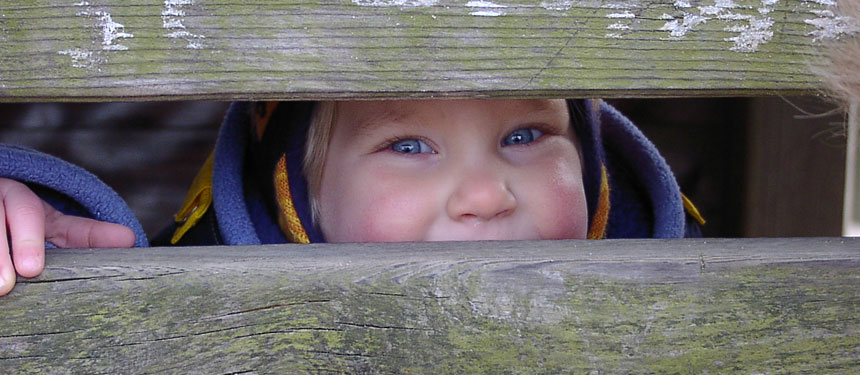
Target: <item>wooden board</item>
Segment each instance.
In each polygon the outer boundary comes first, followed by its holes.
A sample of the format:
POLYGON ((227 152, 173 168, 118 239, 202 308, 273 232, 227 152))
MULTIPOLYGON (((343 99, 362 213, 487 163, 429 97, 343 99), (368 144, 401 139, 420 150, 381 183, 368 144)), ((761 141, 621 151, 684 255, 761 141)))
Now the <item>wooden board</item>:
POLYGON ((39 279, 21 280, 12 293, 0 300, 0 366, 4 373, 366 373, 463 373, 702 374, 711 373, 774 374, 801 373, 856 374, 860 367, 860 240, 845 238, 748 240, 639 240, 311 245, 255 247, 165 248, 118 250, 50 250, 47 270, 39 279))
POLYGON ((167 0, 161 1, 121 0, 4 0, 0 6, 0 101, 82 101, 171 99, 289 99, 415 97, 582 97, 737 96, 815 92, 819 80, 808 69, 822 40, 848 35, 846 21, 834 15, 834 0, 578 0, 527 1, 367 0, 309 2, 290 0, 242 1, 167 0))

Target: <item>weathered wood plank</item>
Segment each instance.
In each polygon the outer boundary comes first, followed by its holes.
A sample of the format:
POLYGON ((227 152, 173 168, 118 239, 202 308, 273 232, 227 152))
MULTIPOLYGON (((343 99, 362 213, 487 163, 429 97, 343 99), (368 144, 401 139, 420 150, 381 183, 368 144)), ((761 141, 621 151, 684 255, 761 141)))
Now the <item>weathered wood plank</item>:
POLYGON ((0 7, 0 101, 191 99, 294 99, 298 98, 482 96, 552 97, 708 96, 814 92, 819 80, 807 68, 821 39, 843 35, 849 30, 845 20, 832 15, 833 0, 691 0, 687 1, 637 0, 529 1, 366 0, 310 2, 287 0, 243 2, 188 0, 142 1, 130 0, 77 1, 7 0, 0 7))
POLYGON ((860 367, 860 239, 830 239, 589 241, 312 245, 218 248, 166 248, 119 250, 55 250, 48 253, 48 270, 38 279, 22 280, 13 292, 0 300, 0 367, 7 373, 457 373, 586 373, 597 374, 806 373, 855 374, 860 367))

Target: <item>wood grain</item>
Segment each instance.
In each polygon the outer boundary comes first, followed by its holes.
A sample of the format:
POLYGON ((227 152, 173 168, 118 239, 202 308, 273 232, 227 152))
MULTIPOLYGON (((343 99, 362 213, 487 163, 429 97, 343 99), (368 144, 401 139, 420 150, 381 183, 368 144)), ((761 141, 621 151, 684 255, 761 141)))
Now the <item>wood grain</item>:
POLYGON ((814 92, 820 82, 808 69, 822 40, 844 35, 845 23, 833 15, 827 1, 792 0, 682 1, 641 0, 611 1, 474 2, 434 0, 368 0, 308 2, 293 0, 254 2, 185 0, 148 1, 130 0, 75 1, 7 0, 0 7, 0 101, 84 101, 178 99, 298 99, 415 97, 584 97, 741 96, 814 92))
POLYGON ((22 279, 10 295, 0 299, 0 366, 8 373, 574 373, 626 374, 631 373, 690 374, 713 373, 856 373, 860 365, 860 292, 860 240, 845 238, 745 240, 635 240, 314 245, 106 250, 55 250, 48 253, 46 273, 35 279, 22 279))

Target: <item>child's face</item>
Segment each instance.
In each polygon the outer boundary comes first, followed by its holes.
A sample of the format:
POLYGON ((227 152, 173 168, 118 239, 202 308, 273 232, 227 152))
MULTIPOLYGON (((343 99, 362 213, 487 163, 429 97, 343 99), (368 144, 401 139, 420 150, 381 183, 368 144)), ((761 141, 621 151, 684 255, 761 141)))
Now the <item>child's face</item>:
POLYGON ((372 242, 453 240, 586 238, 587 214, 578 147, 574 137, 566 102, 562 100, 430 100, 426 101, 363 101, 338 103, 320 185, 320 225, 327 242, 372 242))

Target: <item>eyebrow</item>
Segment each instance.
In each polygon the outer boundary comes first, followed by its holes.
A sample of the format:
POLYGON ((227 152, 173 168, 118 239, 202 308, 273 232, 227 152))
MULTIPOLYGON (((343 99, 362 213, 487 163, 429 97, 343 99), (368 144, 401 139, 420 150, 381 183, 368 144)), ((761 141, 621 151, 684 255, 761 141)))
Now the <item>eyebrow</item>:
POLYGON ((408 106, 404 106, 398 109, 388 108, 381 112, 372 114, 370 116, 360 117, 353 121, 351 121, 356 135, 360 135, 369 133, 387 123, 398 122, 403 119, 413 116, 416 111, 408 106))
MULTIPOLYGON (((554 105, 548 101, 538 100, 529 101, 522 103, 522 109, 514 113, 519 114, 532 115, 543 116, 553 116, 555 111, 554 105)), ((565 112, 570 110, 565 106, 565 112)))

